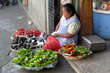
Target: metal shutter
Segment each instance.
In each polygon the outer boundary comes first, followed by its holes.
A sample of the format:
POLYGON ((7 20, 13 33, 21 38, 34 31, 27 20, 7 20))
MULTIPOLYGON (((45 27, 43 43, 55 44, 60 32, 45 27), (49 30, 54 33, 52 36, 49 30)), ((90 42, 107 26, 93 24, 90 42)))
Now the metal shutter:
POLYGON ((49 1, 48 5, 49 3, 49 30, 48 28, 49 32, 50 33, 51 33, 55 30, 56 26, 58 23, 60 19, 60 0, 47 0, 49 1))

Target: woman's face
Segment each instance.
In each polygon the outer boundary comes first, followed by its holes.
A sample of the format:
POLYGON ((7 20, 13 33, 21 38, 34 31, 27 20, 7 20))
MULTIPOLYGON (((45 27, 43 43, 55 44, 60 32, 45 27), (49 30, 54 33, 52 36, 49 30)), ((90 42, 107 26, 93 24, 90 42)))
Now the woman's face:
POLYGON ((73 12, 68 13, 65 8, 62 8, 63 14, 66 19, 70 18, 71 17, 71 13, 73 12))

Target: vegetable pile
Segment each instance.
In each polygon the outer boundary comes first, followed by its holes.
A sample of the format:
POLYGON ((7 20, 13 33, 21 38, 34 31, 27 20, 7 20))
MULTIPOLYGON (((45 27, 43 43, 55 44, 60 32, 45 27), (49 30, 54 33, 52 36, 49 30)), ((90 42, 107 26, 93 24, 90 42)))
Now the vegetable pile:
POLYGON ((16 33, 13 33, 12 37, 15 38, 18 36, 20 37, 25 36, 31 34, 32 34, 36 37, 40 36, 41 34, 41 32, 37 30, 31 29, 33 30, 30 29, 20 28, 18 29, 17 29, 16 33))
POLYGON ((64 55, 76 57, 81 58, 86 56, 92 54, 92 51, 90 49, 83 46, 79 46, 79 47, 74 44, 68 43, 70 44, 63 45, 63 48, 62 48, 58 51, 64 55))
POLYGON ((65 44, 67 45, 63 45, 63 49, 62 50, 64 53, 71 54, 77 50, 75 49, 74 49, 76 45, 74 44, 65 44))
POLYGON ((18 65, 25 67, 40 67, 45 66, 52 63, 57 60, 57 54, 59 53, 51 50, 41 49, 34 51, 36 50, 26 49, 19 49, 17 52, 16 56, 18 57, 14 58, 13 59, 11 62, 18 65))
POLYGON ((27 49, 34 49, 39 48, 43 46, 45 46, 43 45, 47 42, 42 38, 40 38, 33 36, 35 35, 30 34, 25 37, 18 37, 18 36, 14 39, 13 40, 11 44, 11 48, 15 50, 26 48, 27 49))

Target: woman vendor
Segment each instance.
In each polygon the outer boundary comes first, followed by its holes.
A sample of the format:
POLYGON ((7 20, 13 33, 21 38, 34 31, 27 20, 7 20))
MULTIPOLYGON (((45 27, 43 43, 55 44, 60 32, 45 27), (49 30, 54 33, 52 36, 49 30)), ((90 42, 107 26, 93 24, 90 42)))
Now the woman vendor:
POLYGON ((48 36, 47 41, 44 47, 41 48, 47 49, 51 49, 55 51, 58 51, 61 47, 63 45, 71 43, 76 44, 77 44, 78 38, 78 33, 80 29, 81 25, 80 22, 77 17, 76 14, 75 10, 73 5, 68 3, 69 4, 65 4, 62 9, 63 13, 63 15, 57 26, 55 31, 52 35, 54 36, 52 37, 53 36, 48 36))

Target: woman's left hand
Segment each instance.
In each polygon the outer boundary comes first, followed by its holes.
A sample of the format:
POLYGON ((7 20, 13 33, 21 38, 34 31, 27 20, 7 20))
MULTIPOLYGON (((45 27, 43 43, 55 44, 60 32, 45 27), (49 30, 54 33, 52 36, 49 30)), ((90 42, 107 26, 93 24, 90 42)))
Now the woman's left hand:
POLYGON ((59 37, 59 35, 60 34, 56 33, 52 36, 57 37, 59 37))

